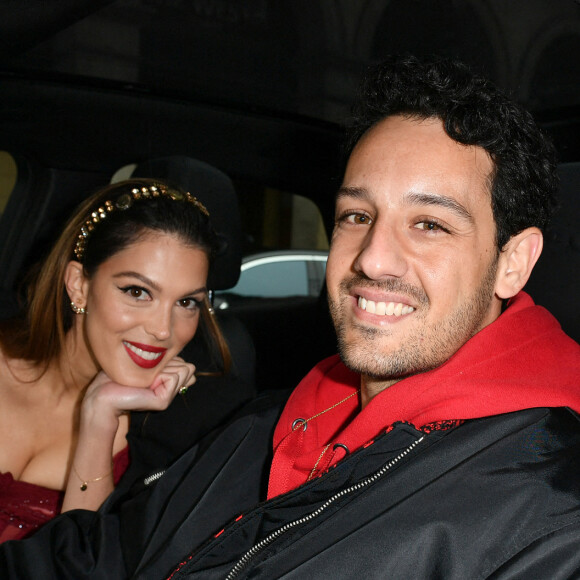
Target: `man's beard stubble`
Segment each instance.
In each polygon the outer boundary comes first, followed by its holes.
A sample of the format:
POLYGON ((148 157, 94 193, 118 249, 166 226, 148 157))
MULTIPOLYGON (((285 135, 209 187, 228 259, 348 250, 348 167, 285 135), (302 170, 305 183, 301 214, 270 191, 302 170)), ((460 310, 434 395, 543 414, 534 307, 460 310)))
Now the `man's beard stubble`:
POLYGON ((394 278, 378 282, 373 282, 359 275, 340 283, 340 301, 337 305, 329 296, 329 305, 337 336, 339 353, 345 365, 355 372, 375 379, 396 380, 433 369, 444 363, 464 344, 479 331, 493 299, 498 261, 497 257, 489 266, 476 292, 463 303, 458 305, 446 318, 428 326, 420 326, 421 319, 425 320, 430 304, 428 297, 422 290, 394 278), (383 352, 381 339, 393 335, 390 327, 382 328, 353 323, 350 328, 355 330, 355 338, 348 339, 346 317, 342 311, 346 309, 349 291, 352 286, 373 288, 413 297, 418 307, 410 316, 418 317, 414 327, 404 336, 397 338, 398 344, 389 352, 383 352))

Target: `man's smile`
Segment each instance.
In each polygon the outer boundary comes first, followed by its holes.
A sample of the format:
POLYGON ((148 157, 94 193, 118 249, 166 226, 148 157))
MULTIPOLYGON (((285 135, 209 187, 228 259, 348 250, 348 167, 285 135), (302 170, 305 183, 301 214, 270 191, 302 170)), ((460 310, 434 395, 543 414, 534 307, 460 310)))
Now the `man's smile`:
POLYGON ((416 309, 406 304, 399 302, 388 302, 368 300, 361 296, 358 296, 358 307, 370 314, 374 314, 384 316, 392 316, 399 317, 413 312, 416 309))

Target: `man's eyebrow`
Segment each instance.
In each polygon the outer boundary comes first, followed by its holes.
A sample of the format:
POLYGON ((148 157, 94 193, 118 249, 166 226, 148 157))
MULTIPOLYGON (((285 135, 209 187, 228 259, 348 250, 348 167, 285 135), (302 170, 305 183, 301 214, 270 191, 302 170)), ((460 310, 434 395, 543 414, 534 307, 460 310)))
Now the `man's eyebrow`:
POLYGON ((356 199, 366 199, 369 197, 368 192, 366 188, 358 187, 351 187, 343 186, 339 188, 336 194, 335 201, 338 201, 342 198, 348 197, 356 199))
MULTIPOLYGON (((124 272, 120 272, 114 275, 113 278, 128 277, 135 278, 139 280, 143 283, 149 286, 154 290, 158 292, 162 290, 159 285, 147 277, 137 272, 131 271, 126 271, 124 272)), ((207 292, 206 286, 204 286, 187 293, 189 295, 193 295, 207 292)))
POLYGON ((429 205, 442 207, 449 210, 455 214, 460 218, 472 222, 474 221, 472 214, 462 205, 453 198, 437 194, 425 193, 410 193, 405 196, 405 201, 410 205, 429 205))
MULTIPOLYGON (((460 218, 471 222, 475 221, 472 215, 466 208, 453 198, 439 194, 429 193, 412 192, 405 195, 404 202, 408 205, 426 205, 442 207, 451 211, 460 218)), ((342 187, 337 191, 336 198, 336 202, 343 198, 349 198, 363 200, 367 200, 371 198, 367 189, 363 187, 342 187)))

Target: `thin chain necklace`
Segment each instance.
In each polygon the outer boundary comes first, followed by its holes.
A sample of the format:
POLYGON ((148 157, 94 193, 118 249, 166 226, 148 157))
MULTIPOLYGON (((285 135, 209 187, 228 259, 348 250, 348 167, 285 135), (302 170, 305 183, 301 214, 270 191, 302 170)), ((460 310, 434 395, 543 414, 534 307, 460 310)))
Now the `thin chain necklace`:
POLYGON ((336 403, 330 407, 318 413, 307 419, 303 419, 295 421, 292 427, 293 432, 300 427, 301 427, 305 430, 308 423, 313 420, 317 418, 325 413, 334 409, 353 397, 360 393, 360 389, 358 389, 340 401, 336 403))
MULTIPOLYGON (((318 413, 307 419, 295 423, 292 428, 293 431, 301 427, 305 430, 308 423, 313 420, 327 412, 330 411, 339 406, 360 393, 360 389, 357 390, 338 402, 326 409, 318 413)), ((329 442, 323 449, 314 466, 307 479, 308 482, 313 478, 319 464, 324 455, 331 445, 329 442)))
POLYGON ((306 481, 310 481, 314 476, 316 472, 319 463, 331 444, 329 442, 323 449, 315 464, 308 477, 306 481))

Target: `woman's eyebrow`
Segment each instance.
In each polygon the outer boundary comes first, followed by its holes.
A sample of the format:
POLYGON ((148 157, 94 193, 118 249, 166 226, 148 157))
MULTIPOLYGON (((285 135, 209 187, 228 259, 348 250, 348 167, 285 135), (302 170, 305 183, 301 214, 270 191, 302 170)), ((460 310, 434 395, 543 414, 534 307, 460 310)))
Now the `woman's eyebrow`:
POLYGON ((142 283, 146 284, 156 291, 160 291, 161 289, 159 285, 147 277, 137 272, 133 271, 124 271, 118 273, 113 276, 113 278, 130 277, 135 278, 142 282, 142 283))
MULTIPOLYGON (((157 292, 161 291, 161 287, 156 283, 147 277, 137 272, 131 271, 123 271, 125 272, 120 272, 114 275, 113 278, 128 277, 136 278, 143 283, 147 285, 157 292)), ((186 295, 193 295, 203 293, 207 293, 207 288, 208 287, 204 286, 193 290, 190 292, 186 293, 186 295)))
POLYGON ((193 295, 203 293, 207 293, 207 287, 204 286, 204 287, 199 288, 188 293, 188 295, 193 295))

